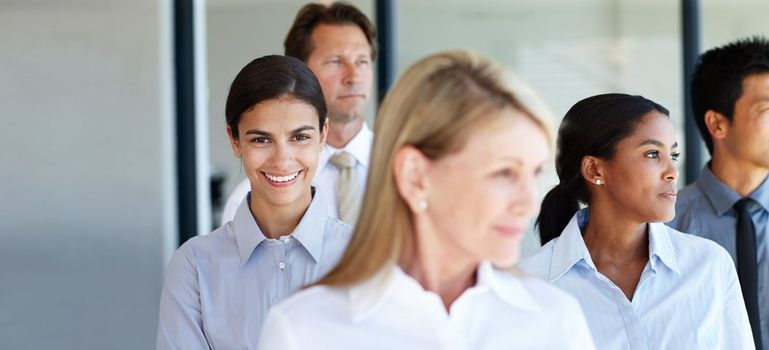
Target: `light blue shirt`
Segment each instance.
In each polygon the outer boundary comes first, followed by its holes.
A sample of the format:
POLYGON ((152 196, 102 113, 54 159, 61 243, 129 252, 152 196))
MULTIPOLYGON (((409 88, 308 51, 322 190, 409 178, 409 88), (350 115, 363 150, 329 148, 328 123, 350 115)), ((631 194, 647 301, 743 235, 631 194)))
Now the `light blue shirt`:
POLYGON ((575 215, 559 237, 549 242, 533 255, 522 261, 519 268, 544 279, 570 293, 579 300, 588 322, 597 349, 651 349, 754 349, 751 331, 735 268, 727 252, 712 241, 679 232, 659 223, 648 223, 649 259, 642 273, 632 301, 628 300, 620 288, 597 270, 582 237, 582 230, 587 226, 588 212, 585 208, 575 215))
MULTIPOLYGON (((676 217, 668 224, 672 227, 715 241, 727 250, 736 264, 736 232, 737 212, 732 206, 742 198, 739 194, 722 182, 705 166, 696 182, 679 191, 676 206, 676 217)), ((769 215, 769 182, 765 179, 763 183, 747 197, 754 200, 748 207, 756 232, 758 275, 758 301, 764 350, 769 350, 769 215)))
POLYGON ((317 192, 299 224, 291 234, 277 239, 268 239, 261 231, 251 213, 247 197, 240 205, 233 220, 208 235, 192 238, 177 250, 168 265, 160 305, 157 349, 255 349, 265 316, 270 308, 302 287, 319 279, 337 264, 351 237, 351 227, 336 219, 329 218, 326 213, 326 205, 321 194, 317 192))

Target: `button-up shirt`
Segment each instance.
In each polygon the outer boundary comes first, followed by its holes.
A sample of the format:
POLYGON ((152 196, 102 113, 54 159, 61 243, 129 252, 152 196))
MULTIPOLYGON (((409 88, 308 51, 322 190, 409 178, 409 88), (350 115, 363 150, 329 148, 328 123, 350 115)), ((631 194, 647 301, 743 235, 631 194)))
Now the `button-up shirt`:
MULTIPOLYGON (((736 232, 737 212, 733 207, 735 203, 741 199, 740 195, 717 178, 706 165, 703 169, 697 181, 678 192, 676 207, 676 216, 668 225, 682 231, 687 232, 715 241, 729 252, 735 264, 737 260, 736 253, 736 232)), ((758 301, 764 350, 769 350, 769 182, 765 179, 761 185, 748 196, 754 201, 747 206, 755 229, 756 239, 758 274, 758 301)))
POLYGON ((317 280, 333 268, 341 256, 351 237, 351 227, 326 215, 326 206, 321 195, 316 192, 300 223, 290 235, 275 239, 266 238, 253 218, 247 198, 239 207, 234 219, 210 234, 191 238, 175 252, 167 268, 165 282, 161 298, 157 349, 255 349, 263 322, 269 308, 295 292, 301 287, 317 280))
POLYGON ((418 282, 397 267, 385 268, 367 281, 348 287, 316 286, 298 293, 270 311, 260 340, 260 349, 461 349, 474 350, 497 349, 594 349, 585 321, 578 304, 573 298, 537 279, 494 269, 489 263, 482 263, 478 268, 476 285, 466 290, 451 306, 448 312, 438 294, 424 290, 418 282))
MULTIPOLYGON (((339 174, 338 168, 330 162, 330 158, 340 152, 348 152, 356 158, 355 173, 361 189, 365 189, 366 179, 373 140, 373 133, 364 122, 361 130, 356 135, 345 147, 337 149, 327 144, 318 161, 318 170, 312 182, 316 190, 324 192, 324 196, 328 209, 328 215, 333 218, 339 218, 337 192, 337 186, 339 174)), ((221 223, 224 224, 232 219, 238 206, 246 195, 251 190, 249 180, 246 178, 236 186, 226 201, 221 218, 221 223)))
POLYGON ((586 229, 589 212, 584 208, 573 217, 560 236, 544 245, 538 252, 522 261, 520 268, 547 280, 576 297, 581 303, 597 348, 617 350, 626 349, 640 350, 673 349, 754 349, 750 326, 735 269, 727 252, 712 241, 679 232, 660 223, 648 223, 649 259, 641 275, 631 302, 618 286, 597 270, 582 237, 582 230, 586 229))

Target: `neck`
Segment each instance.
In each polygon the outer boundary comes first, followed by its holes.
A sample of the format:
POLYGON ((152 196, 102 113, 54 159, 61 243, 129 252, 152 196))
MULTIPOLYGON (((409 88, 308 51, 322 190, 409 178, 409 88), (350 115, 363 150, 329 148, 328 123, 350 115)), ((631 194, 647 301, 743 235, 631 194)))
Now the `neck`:
POLYGON ((463 259, 451 254, 443 247, 442 240, 436 239, 438 235, 426 234, 416 234, 416 246, 413 252, 412 259, 406 263, 400 264, 404 271, 418 281, 424 289, 439 294, 447 311, 453 303, 467 289, 475 285, 478 262, 474 262, 470 259, 463 259))
POLYGON ((253 216, 264 235, 268 238, 275 239, 292 233, 298 225, 309 206, 312 199, 311 191, 309 188, 302 197, 293 203, 278 206, 264 202, 254 195, 252 190, 250 208, 253 216))
POLYGON ((591 205, 588 225, 584 233, 583 238, 594 262, 610 262, 614 264, 623 265, 635 261, 648 259, 648 234, 647 230, 648 224, 627 219, 623 219, 622 215, 613 211, 613 206, 602 206, 600 202, 591 205))
POLYGON ((736 192, 742 197, 746 197, 756 189, 766 178, 769 173, 769 169, 757 166, 728 157, 722 157, 714 156, 710 163, 710 171, 721 181, 736 192))
POLYGON ((361 131, 364 122, 362 118, 356 118, 348 122, 342 123, 334 121, 330 121, 329 126, 329 130, 327 138, 327 143, 334 148, 343 148, 361 131))

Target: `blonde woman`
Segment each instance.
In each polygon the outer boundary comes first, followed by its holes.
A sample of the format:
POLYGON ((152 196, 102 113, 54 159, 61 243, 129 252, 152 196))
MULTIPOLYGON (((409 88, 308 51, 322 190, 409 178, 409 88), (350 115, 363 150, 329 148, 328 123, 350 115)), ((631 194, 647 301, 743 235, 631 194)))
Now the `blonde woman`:
POLYGON ((536 211, 536 176, 549 158, 551 148, 539 102, 497 65, 468 51, 456 51, 437 54, 423 59, 408 70, 385 99, 378 116, 368 186, 356 232, 340 263, 314 286, 299 293, 270 311, 261 335, 260 349, 508 349, 512 348, 593 349, 593 342, 577 301, 541 281, 511 272, 507 267, 516 264, 521 237, 536 211))

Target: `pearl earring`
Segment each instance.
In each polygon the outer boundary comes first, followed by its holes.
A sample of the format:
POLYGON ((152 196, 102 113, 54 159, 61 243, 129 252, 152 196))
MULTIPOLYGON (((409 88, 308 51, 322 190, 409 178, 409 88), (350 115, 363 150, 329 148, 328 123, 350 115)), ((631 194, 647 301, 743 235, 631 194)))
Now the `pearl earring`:
POLYGON ((594 181, 595 184, 599 186, 603 184, 603 182, 600 178, 596 178, 594 181))
POLYGON ((423 212, 428 208, 428 203, 426 199, 420 199, 417 204, 417 207, 418 211, 423 212))

